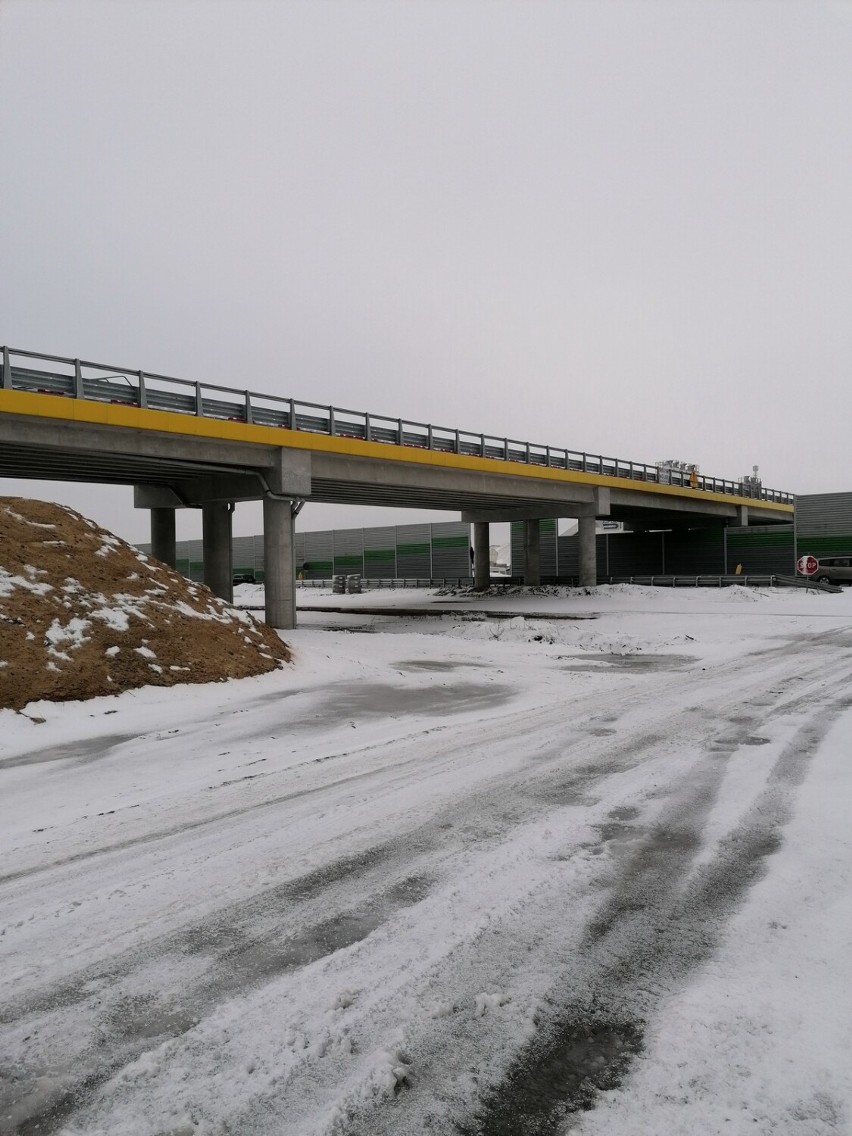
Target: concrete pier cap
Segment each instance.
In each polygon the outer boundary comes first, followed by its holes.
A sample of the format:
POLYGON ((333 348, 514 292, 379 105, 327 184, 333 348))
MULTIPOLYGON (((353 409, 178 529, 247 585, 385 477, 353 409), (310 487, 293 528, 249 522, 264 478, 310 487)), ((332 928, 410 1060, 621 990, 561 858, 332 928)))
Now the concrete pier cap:
POLYGON ((273 451, 267 464, 250 469, 228 470, 197 474, 172 485, 134 485, 134 506, 151 510, 152 553, 174 567, 174 511, 179 508, 201 508, 202 514, 204 562, 204 581, 217 596, 233 603, 232 551, 232 517, 235 501, 262 499, 264 524, 264 564, 266 587, 266 623, 287 630, 296 626, 294 521, 302 500, 311 494, 311 453, 282 447, 273 451))

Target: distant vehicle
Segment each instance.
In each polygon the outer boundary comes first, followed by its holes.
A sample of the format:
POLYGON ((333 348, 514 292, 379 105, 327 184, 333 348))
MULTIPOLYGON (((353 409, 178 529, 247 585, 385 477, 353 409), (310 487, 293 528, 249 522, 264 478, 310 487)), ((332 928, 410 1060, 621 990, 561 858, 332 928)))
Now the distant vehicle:
POLYGON ((852 555, 840 556, 819 557, 819 566, 813 577, 818 582, 826 582, 839 585, 852 583, 852 555))
POLYGON ((244 584, 255 584, 257 583, 255 575, 251 573, 238 573, 233 575, 233 585, 244 584))

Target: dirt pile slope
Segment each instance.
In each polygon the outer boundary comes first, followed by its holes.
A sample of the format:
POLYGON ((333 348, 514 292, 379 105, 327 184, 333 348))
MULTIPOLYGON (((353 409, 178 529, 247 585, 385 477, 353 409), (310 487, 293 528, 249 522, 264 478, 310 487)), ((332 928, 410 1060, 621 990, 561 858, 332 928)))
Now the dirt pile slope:
POLYGON ((0 708, 21 708, 31 701, 83 699, 142 686, 208 682, 265 673, 289 659, 288 649, 275 632, 213 596, 207 587, 197 585, 66 507, 33 500, 0 496, 0 708))

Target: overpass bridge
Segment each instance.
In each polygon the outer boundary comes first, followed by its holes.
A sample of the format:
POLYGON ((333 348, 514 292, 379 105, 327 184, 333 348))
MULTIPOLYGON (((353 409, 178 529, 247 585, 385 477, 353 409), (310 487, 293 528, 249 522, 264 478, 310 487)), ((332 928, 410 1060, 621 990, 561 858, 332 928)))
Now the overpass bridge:
POLYGON ((643 529, 791 521, 793 495, 749 483, 695 475, 650 464, 353 410, 76 359, 3 347, 0 375, 0 476, 133 485, 136 506, 150 509, 153 555, 175 564, 175 508, 202 508, 205 580, 220 597, 231 599, 231 515, 236 501, 263 501, 268 623, 284 628, 295 626, 294 517, 304 501, 453 510, 473 524, 477 585, 487 582, 489 522, 525 521, 525 579, 538 582, 538 523, 541 518, 576 517, 580 527, 580 582, 595 583, 595 518, 609 517, 643 529))

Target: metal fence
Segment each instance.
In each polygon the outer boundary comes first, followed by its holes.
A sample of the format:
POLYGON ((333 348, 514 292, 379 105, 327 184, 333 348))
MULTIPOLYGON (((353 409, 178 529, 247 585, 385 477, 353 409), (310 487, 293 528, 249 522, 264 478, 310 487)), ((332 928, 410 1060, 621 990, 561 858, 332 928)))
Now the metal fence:
POLYGON ((139 370, 3 347, 0 389, 19 390, 326 435, 423 450, 485 458, 512 463, 683 487, 783 504, 793 504, 793 495, 743 481, 691 475, 688 471, 668 468, 662 471, 656 465, 435 425, 217 385, 154 374, 139 370))

